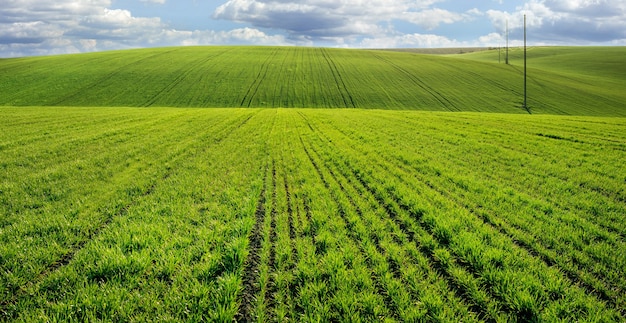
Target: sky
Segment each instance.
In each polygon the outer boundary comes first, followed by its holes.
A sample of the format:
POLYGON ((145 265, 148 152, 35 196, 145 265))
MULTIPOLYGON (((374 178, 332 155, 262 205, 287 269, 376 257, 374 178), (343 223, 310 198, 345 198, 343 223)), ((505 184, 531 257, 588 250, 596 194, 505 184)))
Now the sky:
POLYGON ((523 38, 523 15, 527 16, 529 46, 552 45, 612 45, 626 46, 626 0, 483 0, 479 1, 451 0, 179 0, 0 0, 0 57, 11 57, 73 53, 133 48, 204 45, 269 45, 362 48, 497 47, 505 45, 505 31, 508 22, 510 46, 521 46, 523 38))

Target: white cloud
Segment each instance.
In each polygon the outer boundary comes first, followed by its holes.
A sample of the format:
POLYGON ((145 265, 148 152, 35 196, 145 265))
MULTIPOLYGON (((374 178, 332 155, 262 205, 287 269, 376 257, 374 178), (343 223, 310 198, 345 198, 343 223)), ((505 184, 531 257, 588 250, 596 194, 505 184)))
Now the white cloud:
POLYGON ((527 24, 531 40, 537 43, 552 44, 596 44, 605 43, 612 44, 626 38, 626 2, 622 1, 594 0, 531 0, 523 6, 518 7, 516 11, 511 13, 492 10, 487 11, 486 14, 500 33, 503 34, 507 19, 513 37, 520 40, 522 34, 523 20, 523 15, 527 14, 527 24))
POLYGON ((198 30, 194 31, 186 31, 164 30, 159 39, 164 40, 168 43, 177 44, 185 46, 195 45, 218 44, 240 44, 244 43, 248 44, 271 45, 287 45, 288 43, 282 35, 269 35, 256 29, 250 28, 241 28, 228 31, 214 31, 208 30, 202 31, 198 30))
POLYGON ((285 31, 292 37, 306 37, 312 39, 341 39, 365 36, 386 36, 389 30, 385 26, 394 21, 406 21, 425 28, 432 29, 442 24, 450 24, 467 19, 466 15, 431 7, 439 1, 427 0, 398 0, 394 1, 382 0, 365 1, 361 0, 337 0, 333 1, 325 0, 284 1, 261 0, 230 0, 214 10, 214 18, 246 23, 262 28, 271 28, 285 31))
POLYGON ((465 15, 448 11, 441 9, 436 8, 415 12, 408 12, 402 15, 402 18, 417 25, 421 26, 427 29, 431 30, 437 27, 443 23, 447 24, 451 24, 468 19, 465 15))
POLYGON ((367 48, 402 48, 407 47, 428 48, 461 47, 466 47, 468 44, 447 38, 447 37, 431 34, 404 34, 406 35, 401 35, 386 37, 366 38, 360 43, 360 47, 367 48))
POLYGON ((601 17, 608 17, 618 15, 621 11, 622 15, 626 5, 623 1, 607 0, 545 0, 544 3, 546 7, 558 12, 563 12, 586 16, 601 17))
MULTIPOLYGON (((359 43, 359 47, 368 48, 452 48, 475 47, 498 47, 504 45, 504 40, 501 34, 495 33, 490 34, 478 37, 476 40, 466 41, 461 41, 443 36, 432 34, 406 34, 386 37, 372 38, 365 38, 359 43)), ((519 46, 520 42, 511 42, 511 46, 519 46)))
MULTIPOLYGON (((288 43, 282 35, 269 35, 255 28, 240 28, 229 31, 179 31, 170 27, 158 18, 135 17, 129 10, 117 9, 110 9, 111 1, 106 0, 73 1, 67 0, 52 2, 45 0, 4 0, 8 2, 0 7, 0 56, 4 57, 71 53, 112 49, 144 47, 151 46, 203 45, 214 44, 252 44, 283 45, 288 43)), ((151 2, 166 2, 161 0, 151 2)))
POLYGON ((58 22, 63 22, 70 21, 78 17, 93 15, 98 13, 98 11, 111 5, 111 0, 91 0, 87 1, 67 0, 45 1, 47 0, 3 0, 2 6, 0 6, 0 23, 25 22, 37 21, 58 22))
MULTIPOLYGON (((358 46, 362 39, 365 43, 377 39, 382 43, 412 44, 411 39, 418 35, 422 38, 425 34, 400 34, 393 29, 396 21, 404 21, 422 28, 431 33, 443 24, 459 24, 475 21, 477 17, 485 16, 492 21, 497 34, 504 35, 506 21, 508 21, 513 41, 522 39, 523 14, 527 14, 527 22, 535 44, 581 44, 614 43, 626 38, 626 0, 530 0, 525 2, 512 12, 493 10, 481 11, 475 8, 464 12, 454 12, 440 7, 452 7, 444 1, 397 0, 393 1, 375 0, 371 1, 357 0, 304 0, 300 1, 280 0, 229 0, 214 11, 214 17, 248 24, 260 28, 268 28, 286 32, 292 39, 305 38, 314 41, 334 41, 337 45, 350 44, 358 46)), ((494 35, 476 35, 474 43, 492 43, 497 40, 494 35)), ((502 5, 503 1, 493 0, 497 2, 502 5)))
MULTIPOLYGON (((212 13, 214 18, 242 23, 242 27, 231 30, 176 30, 167 23, 173 18, 143 17, 123 8, 112 9, 113 0, 0 0, 0 57, 39 55, 138 47, 217 44, 248 44, 356 47, 434 47, 497 46, 503 41, 505 22, 509 22, 512 43, 516 44, 522 37, 523 14, 527 14, 530 45, 549 44, 593 44, 626 45, 626 0, 528 0, 514 10, 486 10, 490 7, 503 8, 505 0, 493 0, 475 5, 482 9, 472 9, 465 1, 463 5, 450 0, 225 0, 212 13), (484 18, 491 21, 496 31, 472 29, 484 18), (440 34, 452 29, 464 31, 454 34, 440 34), (453 7, 463 7, 465 11, 454 11, 453 7), (444 25, 454 25, 454 28, 440 28, 444 25), (463 37, 461 42, 452 37, 463 37), (475 30, 477 35, 467 36, 475 30)), ((139 0, 144 3, 165 4, 168 0, 139 0)), ((115 1, 118 8, 123 1, 115 1)), ((184 2, 177 2, 181 9, 184 2)))
POLYGON ((490 33, 490 34, 478 37, 478 43, 483 45, 487 47, 498 47, 504 45, 505 38, 504 38, 502 34, 496 33, 490 33))
POLYGON ((8 42, 25 44, 42 42, 46 39, 60 37, 64 32, 57 26, 48 24, 41 21, 35 21, 33 22, 20 22, 5 24, 0 24, 0 43, 8 43, 8 42))
POLYGON ((120 33, 133 33, 134 30, 152 30, 164 27, 164 26, 159 18, 143 18, 133 17, 130 11, 118 9, 112 10, 104 8, 100 14, 89 16, 79 20, 79 26, 96 30, 106 30, 107 32, 120 33))

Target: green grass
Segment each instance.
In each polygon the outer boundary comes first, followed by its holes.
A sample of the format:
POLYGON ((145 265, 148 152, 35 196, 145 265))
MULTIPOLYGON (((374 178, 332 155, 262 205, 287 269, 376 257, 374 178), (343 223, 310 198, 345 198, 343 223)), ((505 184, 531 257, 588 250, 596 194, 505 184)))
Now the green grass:
MULTIPOLYGON (((185 47, 179 48, 144 49, 72 55, 10 59, 0 60, 0 106, 53 106, 180 107, 265 107, 342 108, 527 113, 522 108, 523 81, 518 50, 512 52, 512 65, 497 64, 497 51, 487 51, 448 57, 401 52, 285 47, 185 47)), ((626 53, 625 47, 605 48, 582 47, 578 48, 532 48, 530 55, 529 82, 529 103, 532 113, 607 116, 626 116, 625 67, 622 58, 626 53)))
MULTIPOLYGON (((600 109, 611 105, 610 101, 624 88, 624 75, 626 75, 626 64, 624 64, 624 47, 532 47, 527 50, 528 62, 528 80, 530 97, 536 99, 552 98, 568 102, 568 96, 579 99, 578 93, 594 100, 596 109, 600 109)), ((469 59, 493 64, 498 62, 498 50, 492 50, 462 55, 455 55, 454 57, 469 59)), ((512 48, 510 52, 510 63, 513 69, 523 69, 523 48, 512 48)), ((587 108, 581 106, 581 110, 594 109, 594 105, 586 100, 587 108)), ((624 105, 616 105, 617 110, 624 111, 624 105)), ((504 63, 504 50, 501 59, 504 63)), ((568 108, 563 106, 563 112, 568 108)), ((581 114, 592 114, 589 112, 581 114)))
POLYGON ((511 65, 498 64, 496 50, 442 57, 403 52, 277 47, 185 47, 0 60, 0 321, 243 321, 528 322, 617 322, 626 319, 626 164, 626 109, 624 48, 564 47, 530 48, 529 102, 533 116, 521 109, 521 50, 511 50, 511 65))
POLYGON ((0 107, 0 303, 0 320, 5 321, 269 321, 584 321, 624 321, 626 305, 626 218, 626 135, 624 118, 336 109, 225 109, 0 107))
MULTIPOLYGON (((619 81, 624 79, 623 75, 626 73, 626 66, 623 62, 624 47, 530 47, 527 51, 528 60, 531 66, 529 67, 582 77, 587 76, 594 76, 600 79, 604 78, 619 81)), ((494 49, 488 51, 483 51, 460 55, 452 55, 455 57, 494 63, 498 62, 498 50, 494 49)), ((510 49, 510 62, 512 65, 523 66, 523 48, 519 48, 515 47, 510 49)), ((501 50, 502 62, 504 62, 504 49, 501 50)))

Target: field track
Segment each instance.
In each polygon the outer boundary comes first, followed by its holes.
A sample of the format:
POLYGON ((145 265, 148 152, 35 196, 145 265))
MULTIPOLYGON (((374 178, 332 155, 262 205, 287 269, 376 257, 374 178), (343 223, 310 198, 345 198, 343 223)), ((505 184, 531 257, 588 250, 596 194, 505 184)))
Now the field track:
MULTIPOLYGON (((626 135, 624 118, 384 111, 376 110, 248 109, 16 108, 0 108, 0 275, 0 320, 30 321, 233 321, 489 321, 623 321, 626 317, 626 135)), ((252 89, 245 97, 253 100, 260 92, 252 89)), ((263 79, 264 67, 255 73, 263 79)))

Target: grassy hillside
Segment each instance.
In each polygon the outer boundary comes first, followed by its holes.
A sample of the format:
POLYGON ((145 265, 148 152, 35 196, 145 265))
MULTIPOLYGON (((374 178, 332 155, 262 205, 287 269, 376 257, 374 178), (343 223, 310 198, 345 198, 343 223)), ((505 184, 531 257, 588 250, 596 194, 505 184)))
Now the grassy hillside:
MULTIPOLYGON (((529 67, 582 78, 587 77, 596 77, 600 79, 619 81, 624 82, 626 73, 626 64, 623 57, 626 53, 626 48, 622 47, 532 47, 528 49, 528 55, 529 67)), ((494 49, 486 51, 478 51, 461 55, 454 55, 454 57, 470 59, 485 62, 498 63, 498 51, 494 49)), ((511 48, 509 53, 510 57, 510 64, 517 66, 523 66, 523 48, 511 48)), ((504 62, 504 56, 505 52, 503 48, 501 55, 502 62, 504 62)))
MULTIPOLYGON (((523 83, 520 65, 495 64, 491 51, 456 57, 445 57, 393 52, 356 50, 280 47, 184 47, 119 51, 85 54, 0 60, 0 105, 17 106, 113 106, 224 107, 277 107, 399 109, 525 113, 521 108, 523 83)), ((535 48, 533 52, 529 86, 529 103, 533 113, 626 116, 626 94, 622 90, 626 85, 625 63, 618 59, 626 54, 626 48, 616 48, 598 54, 594 48, 577 48, 561 53, 553 49, 535 48), (552 62, 561 60, 564 56, 569 63, 558 65, 552 62)))
MULTIPOLYGON (((626 54, 626 48, 622 47, 534 47, 528 49, 528 69, 529 95, 537 101, 547 97, 554 99, 564 102, 558 109, 567 114, 567 104, 573 99, 581 99, 590 108, 595 100, 598 111, 613 105, 617 108, 614 112, 619 115, 623 115, 626 111, 625 101, 617 102, 612 100, 621 96, 626 86, 626 62, 624 58, 626 54)), ((498 64, 499 56, 497 49, 489 51, 477 52, 461 55, 455 55, 454 57, 468 59, 479 62, 498 64)), ((510 63, 513 69, 523 70, 523 48, 512 48, 509 53, 510 63)), ((504 64, 504 49, 501 54, 501 60, 504 64)))

